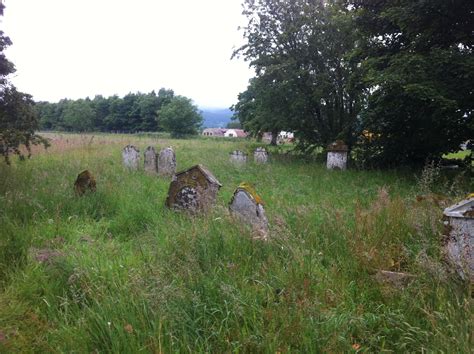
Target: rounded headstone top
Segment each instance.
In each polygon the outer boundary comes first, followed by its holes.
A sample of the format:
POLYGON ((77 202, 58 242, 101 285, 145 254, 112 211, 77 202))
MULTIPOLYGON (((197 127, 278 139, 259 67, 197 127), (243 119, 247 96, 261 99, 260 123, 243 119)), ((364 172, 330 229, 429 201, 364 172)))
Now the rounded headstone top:
POLYGON ((327 151, 334 152, 346 152, 349 150, 347 145, 341 140, 337 140, 329 145, 328 144, 327 151))
POLYGON ((256 148, 255 152, 261 152, 266 153, 267 152, 265 148, 261 147, 257 147, 259 148, 256 148))
POLYGON ((137 152, 141 151, 136 147, 133 145, 128 145, 123 148, 124 153, 125 151, 134 150, 137 152))

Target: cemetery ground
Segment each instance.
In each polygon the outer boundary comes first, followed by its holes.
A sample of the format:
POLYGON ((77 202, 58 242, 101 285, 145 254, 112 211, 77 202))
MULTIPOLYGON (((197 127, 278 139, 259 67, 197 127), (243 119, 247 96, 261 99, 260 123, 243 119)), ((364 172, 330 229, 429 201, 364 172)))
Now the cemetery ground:
POLYGON ((415 171, 327 171, 324 163, 270 150, 270 164, 256 165, 250 160, 244 167, 229 164, 229 152, 238 149, 249 153, 259 145, 253 142, 221 139, 168 140, 160 137, 48 134, 54 140, 48 152, 37 152, 30 161, 0 166, 0 352, 295 352, 351 351, 438 352, 467 353, 473 349, 473 325, 471 287, 449 270, 442 253, 443 231, 442 210, 471 192, 467 176, 455 171, 440 171, 428 168, 415 176, 415 171), (209 214, 194 216, 169 210, 164 206, 170 180, 139 171, 129 172, 122 167, 121 150, 128 143, 139 147, 142 155, 149 144, 157 149, 174 146, 179 171, 199 163, 207 167, 224 184, 218 194, 217 205, 209 214), (229 215, 228 204, 236 187, 243 181, 253 184, 264 201, 270 228, 268 241, 252 239, 250 231, 229 215), (78 198, 74 193, 73 185, 78 173, 87 169, 96 177, 97 191, 78 198), (381 281, 378 270, 406 273, 410 275, 394 282, 381 281))

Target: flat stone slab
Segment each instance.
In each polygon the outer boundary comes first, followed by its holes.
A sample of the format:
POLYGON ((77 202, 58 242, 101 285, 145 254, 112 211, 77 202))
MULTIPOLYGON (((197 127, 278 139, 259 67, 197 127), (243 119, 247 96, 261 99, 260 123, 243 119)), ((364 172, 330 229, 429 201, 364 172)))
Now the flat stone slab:
POLYGON ((247 183, 241 183, 235 191, 229 206, 231 213, 243 224, 249 226, 252 230, 256 238, 267 239, 268 235, 269 227, 262 200, 251 185, 247 183))
POLYGON ((122 155, 123 163, 125 167, 131 170, 137 170, 139 169, 140 161, 140 153, 139 149, 132 145, 126 145, 122 151, 122 155))

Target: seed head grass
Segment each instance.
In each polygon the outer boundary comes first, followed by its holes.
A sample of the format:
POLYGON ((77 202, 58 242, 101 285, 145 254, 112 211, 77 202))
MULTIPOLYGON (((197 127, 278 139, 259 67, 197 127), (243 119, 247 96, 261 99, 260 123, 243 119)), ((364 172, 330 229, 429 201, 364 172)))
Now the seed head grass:
POLYGON ((327 171, 322 163, 287 153, 286 149, 270 150, 270 164, 235 166, 229 162, 229 153, 237 149, 250 153, 258 144, 243 140, 211 139, 170 140, 160 136, 54 134, 52 148, 37 152, 30 161, 0 166, 0 352, 344 352, 348 351, 439 352, 469 353, 473 346, 472 300, 469 285, 458 279, 445 263, 442 250, 442 209, 469 190, 458 182, 457 195, 416 198, 420 192, 428 193, 411 171, 327 171), (121 151, 126 144, 134 144, 143 152, 150 144, 158 150, 171 145, 177 153, 178 171, 202 163, 224 184, 218 195, 217 205, 207 214, 196 216, 169 210, 164 206, 170 180, 122 168, 121 151), (252 184, 265 203, 270 228, 269 241, 254 240, 249 229, 232 218, 227 208, 235 188, 243 181, 252 184), (74 194, 73 184, 78 174, 87 168, 96 178, 98 191, 79 197, 74 194), (403 288, 376 281, 375 275, 378 270, 404 272, 413 276, 403 288))

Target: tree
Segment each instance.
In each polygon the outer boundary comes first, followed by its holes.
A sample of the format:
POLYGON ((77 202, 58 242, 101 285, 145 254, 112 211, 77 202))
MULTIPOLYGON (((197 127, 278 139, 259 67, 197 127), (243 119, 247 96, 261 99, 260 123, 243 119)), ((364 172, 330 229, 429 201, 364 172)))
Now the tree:
POLYGON ((473 45, 473 23, 471 18, 474 8, 473 1, 457 0, 407 0, 391 1, 351 0, 350 4, 356 9, 356 22, 364 40, 357 53, 364 69, 364 83, 370 93, 367 104, 361 115, 360 128, 368 132, 362 142, 363 151, 368 162, 374 165, 407 164, 423 164, 427 158, 439 158, 444 153, 458 150, 460 143, 474 136, 473 108, 474 68, 473 45))
POLYGON ((247 90, 239 96, 239 102, 234 108, 237 116, 245 128, 257 135, 263 131, 277 132, 281 130, 293 131, 301 149, 307 150, 342 138, 351 144, 355 141, 354 134, 356 120, 363 103, 362 86, 352 79, 358 75, 357 63, 350 55, 357 42, 357 33, 353 28, 352 11, 340 1, 299 0, 291 1, 259 0, 244 0, 244 13, 248 19, 248 24, 244 29, 244 37, 247 43, 235 52, 234 56, 242 55, 255 68, 256 76, 251 82, 247 90))
POLYGON ((166 131, 170 132, 172 137, 183 137, 183 136, 196 134, 202 123, 203 119, 197 107, 192 102, 192 100, 183 96, 174 96, 171 100, 160 109, 158 113, 160 126, 166 131))
POLYGON ((87 99, 80 99, 82 100, 70 101, 66 107, 63 112, 63 125, 67 131, 72 131, 85 132, 94 130, 94 122, 96 114, 92 106, 92 102, 87 99))
MULTIPOLYGON (((3 31, 0 31, 0 153, 8 164, 10 163, 9 157, 12 153, 23 157, 21 146, 25 147, 30 158, 31 154, 31 145, 43 144, 46 148, 48 144, 47 140, 40 136, 35 134, 35 131, 38 127, 38 117, 33 107, 34 103, 30 95, 19 92, 8 80, 8 75, 15 71, 14 65, 5 57, 4 51, 11 43, 10 39, 6 36, 3 31)), ((3 15, 4 6, 0 1, 0 16, 3 15)))

